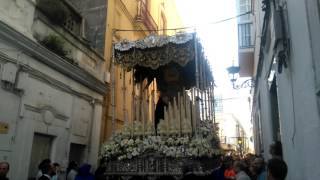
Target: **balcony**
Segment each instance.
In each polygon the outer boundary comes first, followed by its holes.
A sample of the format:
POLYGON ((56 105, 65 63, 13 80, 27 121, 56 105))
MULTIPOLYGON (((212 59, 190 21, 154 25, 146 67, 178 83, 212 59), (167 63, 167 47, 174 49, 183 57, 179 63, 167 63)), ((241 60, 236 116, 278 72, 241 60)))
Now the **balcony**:
POLYGON ((137 14, 135 18, 136 23, 141 23, 147 28, 145 29, 152 30, 157 30, 158 28, 157 24, 153 18, 149 11, 148 2, 148 0, 137 0, 138 2, 137 14))
POLYGON ((252 77, 253 75, 254 54, 254 48, 253 50, 254 45, 253 40, 253 36, 252 23, 245 23, 243 24, 238 24, 238 42, 239 50, 238 57, 240 70, 239 73, 240 77, 252 77))
POLYGON ((74 66, 76 66, 96 77, 101 79, 101 73, 104 71, 103 66, 104 60, 102 56, 93 49, 83 36, 83 18, 68 0, 38 0, 36 6, 33 22, 32 29, 33 36, 36 41, 48 50, 58 56, 66 62, 74 66))

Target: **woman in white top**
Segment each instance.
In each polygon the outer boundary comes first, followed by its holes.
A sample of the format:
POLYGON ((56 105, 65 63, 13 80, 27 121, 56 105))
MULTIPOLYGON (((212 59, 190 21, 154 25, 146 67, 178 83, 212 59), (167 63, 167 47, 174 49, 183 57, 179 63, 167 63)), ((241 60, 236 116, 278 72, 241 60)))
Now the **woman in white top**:
POLYGON ((67 176, 67 178, 65 179, 70 180, 74 180, 77 174, 78 165, 75 161, 71 161, 68 166, 66 174, 67 176))
POLYGON ((240 161, 236 161, 234 164, 234 169, 236 173, 236 180, 251 180, 251 179, 246 173, 244 170, 245 170, 245 165, 244 163, 240 161))

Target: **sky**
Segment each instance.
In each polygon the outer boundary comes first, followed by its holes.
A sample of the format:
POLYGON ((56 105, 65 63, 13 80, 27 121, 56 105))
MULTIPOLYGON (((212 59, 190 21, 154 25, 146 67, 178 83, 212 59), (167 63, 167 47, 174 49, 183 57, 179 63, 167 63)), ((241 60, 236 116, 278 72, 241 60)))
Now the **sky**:
POLYGON ((229 99, 224 101, 223 100, 224 113, 233 115, 237 117, 247 133, 250 134, 250 130, 251 126, 250 121, 250 105, 248 101, 249 93, 249 89, 234 90, 231 83, 226 69, 234 63, 234 65, 238 65, 238 53, 237 18, 219 23, 212 23, 237 16, 235 0, 176 0, 178 10, 182 18, 182 20, 185 26, 196 26, 197 33, 201 40, 204 47, 205 53, 211 65, 216 86, 215 95, 222 96, 223 99, 229 99))
POLYGON ((207 56, 212 66, 215 79, 218 86, 231 86, 228 80, 228 75, 226 69, 227 67, 232 65, 232 61, 237 62, 237 52, 238 54, 237 45, 237 23, 235 19, 221 23, 213 24, 208 24, 211 22, 215 22, 235 16, 236 12, 234 0, 177 0, 177 6, 183 20, 185 26, 196 26, 196 30, 201 39, 203 45, 205 49, 205 53, 207 56))

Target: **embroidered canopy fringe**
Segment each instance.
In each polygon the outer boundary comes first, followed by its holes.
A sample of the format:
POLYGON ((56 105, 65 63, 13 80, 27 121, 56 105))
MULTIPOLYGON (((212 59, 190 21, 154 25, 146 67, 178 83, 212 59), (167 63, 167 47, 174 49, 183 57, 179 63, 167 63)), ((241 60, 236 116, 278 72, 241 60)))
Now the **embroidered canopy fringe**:
POLYGON ((124 40, 115 44, 115 62, 129 71, 135 68, 135 79, 136 83, 140 82, 146 78, 148 78, 151 82, 154 78, 161 79, 160 74, 164 66, 175 66, 184 74, 182 74, 188 81, 184 82, 184 87, 188 89, 193 86, 196 86, 195 69, 195 41, 197 41, 198 61, 205 64, 206 78, 208 82, 212 82, 213 79, 209 64, 205 56, 200 42, 195 38, 194 33, 180 33, 174 36, 151 35, 141 40, 133 41, 124 40))

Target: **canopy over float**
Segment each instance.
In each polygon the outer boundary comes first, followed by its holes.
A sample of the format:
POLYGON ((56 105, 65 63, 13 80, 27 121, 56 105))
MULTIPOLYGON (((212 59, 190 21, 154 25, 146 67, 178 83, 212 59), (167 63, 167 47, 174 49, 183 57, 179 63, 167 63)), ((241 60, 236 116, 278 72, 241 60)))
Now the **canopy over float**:
POLYGON ((176 73, 180 73, 180 81, 179 85, 189 89, 192 87, 196 87, 202 89, 206 88, 214 80, 207 60, 204 55, 202 47, 200 43, 196 38, 195 33, 181 33, 174 36, 165 36, 151 35, 143 39, 135 41, 129 41, 125 40, 115 44, 115 62, 128 70, 135 69, 135 78, 136 82, 140 82, 146 78, 148 78, 149 82, 156 78, 160 90, 166 87, 165 80, 166 76, 177 75, 176 73))

